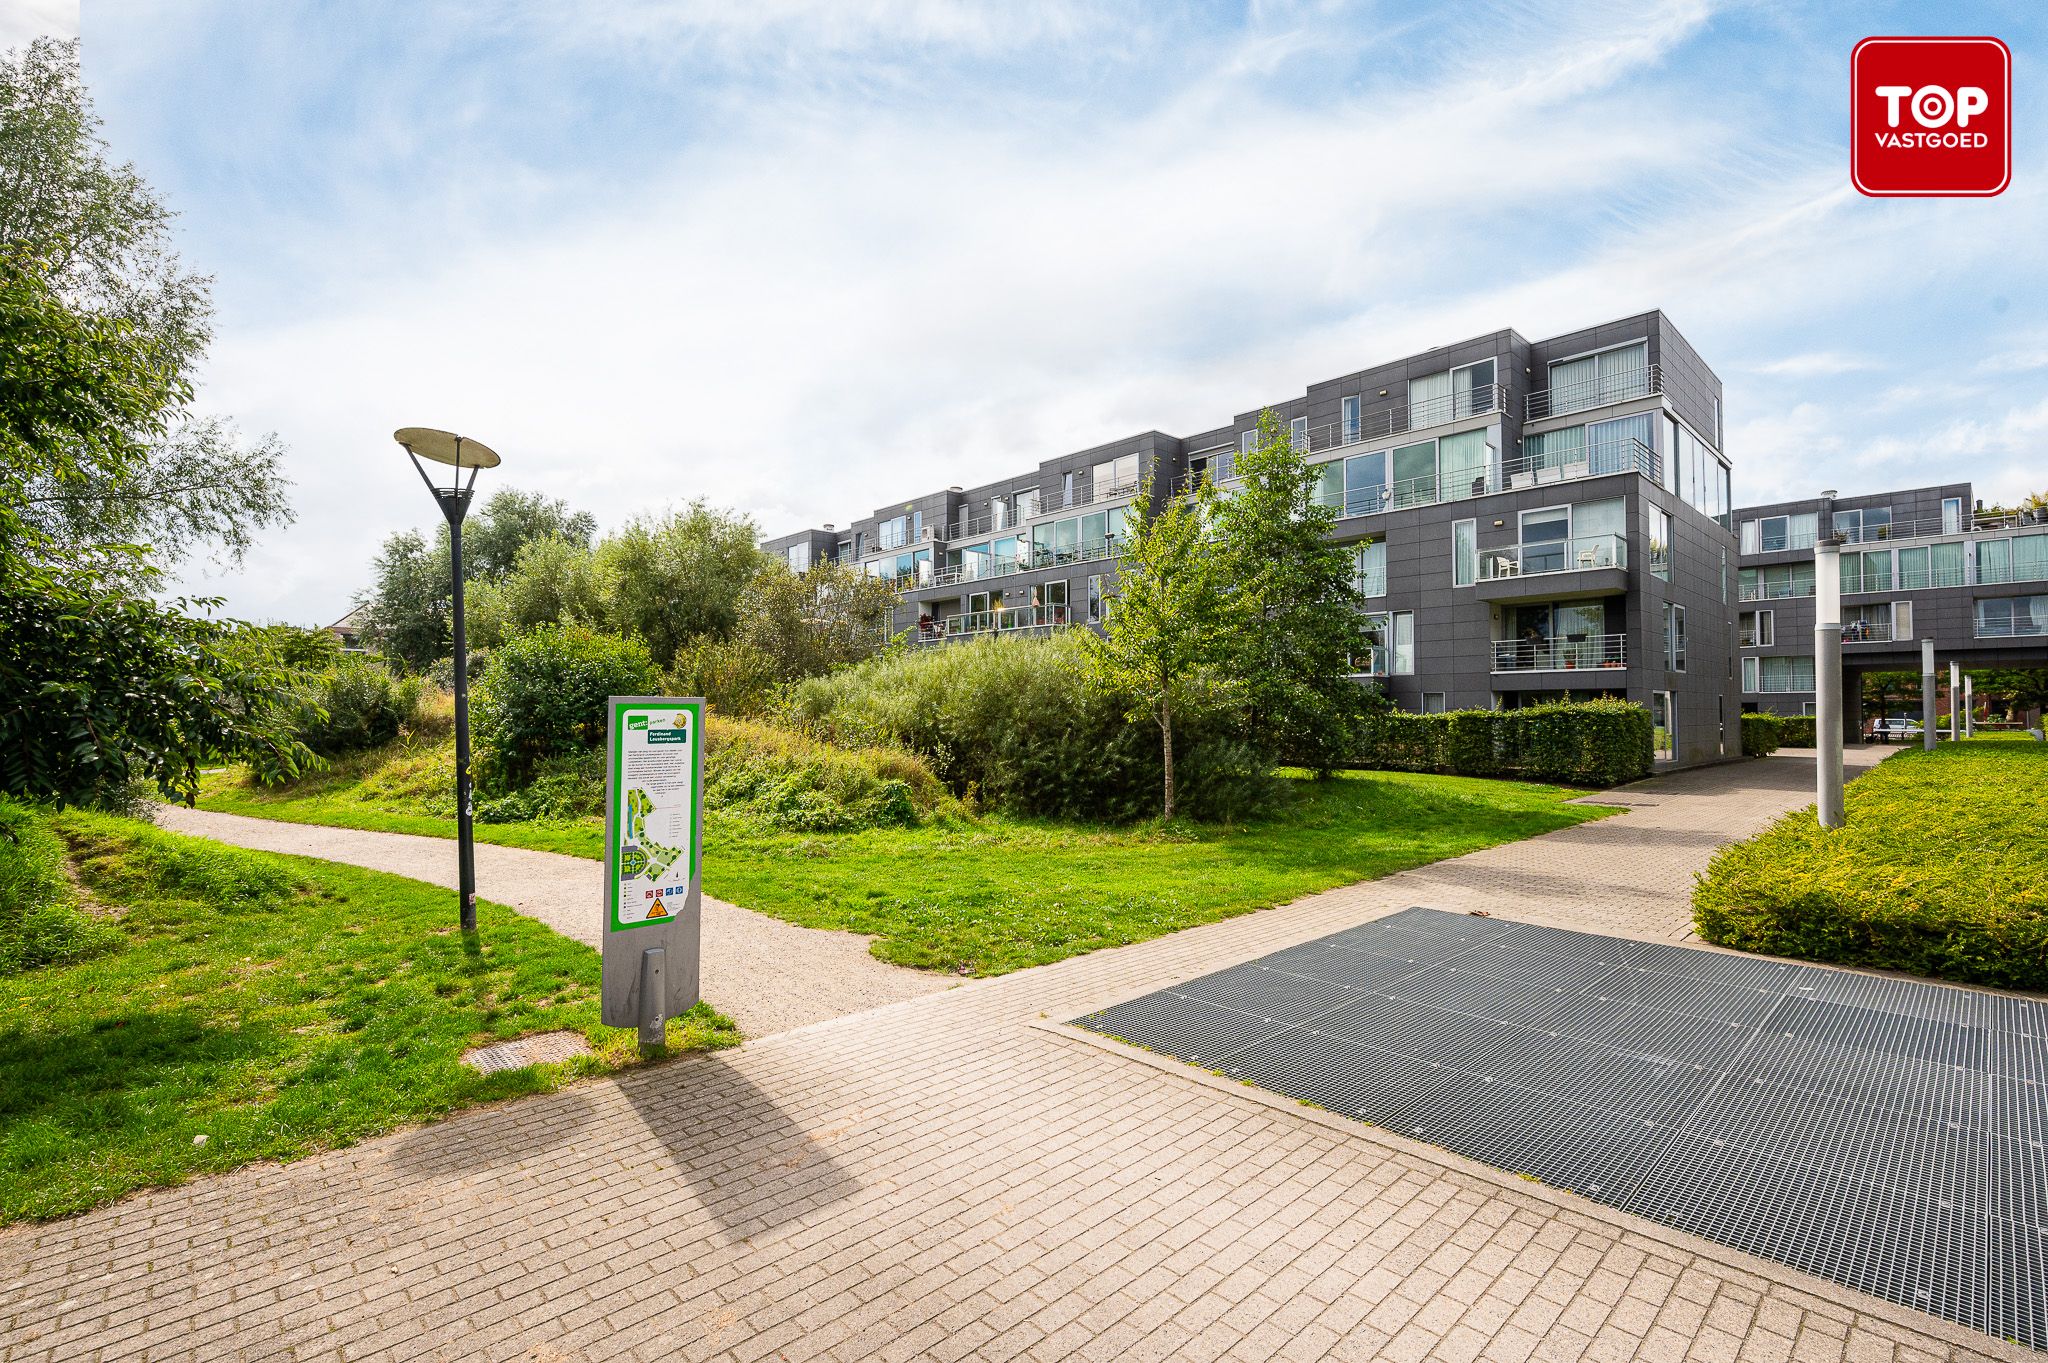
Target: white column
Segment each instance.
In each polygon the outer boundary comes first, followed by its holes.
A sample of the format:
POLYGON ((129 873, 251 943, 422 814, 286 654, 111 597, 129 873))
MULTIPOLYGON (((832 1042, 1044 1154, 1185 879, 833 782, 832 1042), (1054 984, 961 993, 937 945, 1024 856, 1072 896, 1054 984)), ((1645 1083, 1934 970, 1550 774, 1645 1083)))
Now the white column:
POLYGON ((1840 828, 1845 822, 1843 795, 1843 709, 1840 542, 1830 534, 1815 543, 1816 600, 1815 649, 1817 778, 1817 813, 1821 828, 1840 828))
POLYGON ((1951 740, 1960 739, 1962 721, 1960 704, 1962 692, 1962 683, 1959 664, 1952 660, 1949 669, 1949 687, 1948 691, 1951 713, 1950 736, 1951 740))
POLYGON ((1967 738, 1974 736, 1974 696, 1973 679, 1966 675, 1963 679, 1963 697, 1964 701, 1963 718, 1963 736, 1967 738))

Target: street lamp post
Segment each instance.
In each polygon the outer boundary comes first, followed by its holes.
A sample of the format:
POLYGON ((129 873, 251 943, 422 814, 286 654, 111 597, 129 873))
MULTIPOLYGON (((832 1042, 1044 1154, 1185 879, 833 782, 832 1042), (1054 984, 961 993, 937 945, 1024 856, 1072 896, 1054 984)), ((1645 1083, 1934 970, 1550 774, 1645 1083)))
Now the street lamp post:
POLYGON ((453 665, 456 759, 456 799, 458 830, 458 888, 461 931, 472 934, 477 927, 466 644, 461 529, 472 494, 478 469, 498 466, 501 458, 484 444, 447 432, 429 428, 407 427, 394 432, 394 439, 404 448, 445 516, 451 535, 453 665), (445 488, 437 486, 420 461, 424 459, 452 467, 451 484, 445 488))

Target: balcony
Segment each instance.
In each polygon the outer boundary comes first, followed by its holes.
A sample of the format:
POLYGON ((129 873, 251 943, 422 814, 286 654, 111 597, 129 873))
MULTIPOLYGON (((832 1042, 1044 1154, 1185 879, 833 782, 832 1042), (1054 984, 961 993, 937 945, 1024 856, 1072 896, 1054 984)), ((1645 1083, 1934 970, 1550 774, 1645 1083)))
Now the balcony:
POLYGON ((1772 675, 1760 675, 1754 688, 1745 686, 1744 691, 1749 694, 1807 694, 1815 691, 1815 682, 1812 674, 1772 675))
POLYGON ((1609 568, 1627 568, 1627 543, 1621 536, 1609 534, 1562 541, 1527 544, 1483 551, 1478 566, 1478 578, 1482 581, 1609 568))
POLYGON ((1595 443, 1575 451, 1503 459, 1487 469, 1458 470, 1382 484, 1346 489, 1340 496, 1317 494, 1315 504, 1335 507, 1341 519, 1421 506, 1455 502, 1507 491, 1625 473, 1637 473, 1656 482, 1661 472, 1661 459, 1653 449, 1632 437, 1595 443))
POLYGON ((1504 410, 1506 394, 1502 385, 1490 384, 1409 405, 1402 403, 1362 413, 1357 421, 1327 423, 1307 430, 1307 452, 1314 453, 1426 429, 1462 419, 1504 410))
POLYGON ((990 511, 978 516, 956 518, 947 528, 945 539, 958 541, 1003 531, 1016 531, 1035 518, 1060 511, 1117 501, 1135 496, 1141 485, 1136 478, 1106 483, 1101 487, 1077 485, 1071 496, 1062 491, 1041 498, 1023 512, 1009 511, 999 517, 990 511))
POLYGON ((1621 634, 1569 635, 1562 638, 1531 640, 1498 640, 1493 643, 1492 671, 1497 673, 1599 669, 1616 670, 1626 667, 1626 636, 1621 634))
POLYGON ((988 634, 1041 633, 1078 624, 1069 606, 1019 607, 961 614, 933 622, 932 629, 915 629, 907 632, 906 637, 914 644, 929 645, 988 634))
POLYGON ((1038 569, 1113 558, 1121 553, 1121 542, 1113 536, 1099 541, 1066 549, 1040 549, 1020 557, 987 558, 985 567, 981 566, 981 560, 940 569, 934 574, 930 586, 954 586, 965 583, 983 581, 1038 569))
POLYGON ((1814 597, 1816 587, 1811 583, 1786 582, 1782 583, 1757 583, 1741 588, 1740 599, 1744 601, 1767 601, 1814 597))
POLYGON ((1651 365, 1559 388, 1552 388, 1529 394, 1525 400, 1525 420, 1532 421, 1586 411, 1662 393, 1661 365, 1651 365))
POLYGON ((1893 622, 1889 619, 1844 622, 1842 628, 1842 639, 1845 644, 1872 643, 1888 643, 1893 641, 1893 622))
MULTIPOLYGON (((1874 543, 1953 536, 1978 532, 2025 529, 2048 525, 2048 513, 2032 511, 1962 513, 1961 517, 1932 517, 1892 521, 1879 525, 1868 525, 1842 531, 1840 537, 1846 544, 1874 543)), ((1789 545, 1784 547, 1808 547, 1812 542, 1809 537, 1803 545, 1789 545)))
POLYGON ((2033 618, 2021 619, 1987 619, 1980 616, 1976 621, 1974 635, 1978 639, 2032 638, 2048 637, 2048 621, 2033 618))

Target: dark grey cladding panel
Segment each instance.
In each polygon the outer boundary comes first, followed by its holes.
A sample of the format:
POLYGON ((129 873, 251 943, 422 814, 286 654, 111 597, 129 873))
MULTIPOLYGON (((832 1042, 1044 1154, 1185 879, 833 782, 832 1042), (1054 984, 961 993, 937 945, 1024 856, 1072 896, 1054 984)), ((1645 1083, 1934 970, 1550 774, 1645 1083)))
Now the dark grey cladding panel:
MULTIPOLYGON (((1962 497, 1967 509, 1974 506, 1972 484, 1967 481, 1921 487, 1839 495, 1834 502, 1838 511, 1889 506, 1895 519, 1934 519, 1940 517, 1943 498, 1962 497)), ((1816 495, 1799 499, 1739 507, 1733 514, 1737 521, 1779 515, 1818 512, 1821 499, 1816 495)))

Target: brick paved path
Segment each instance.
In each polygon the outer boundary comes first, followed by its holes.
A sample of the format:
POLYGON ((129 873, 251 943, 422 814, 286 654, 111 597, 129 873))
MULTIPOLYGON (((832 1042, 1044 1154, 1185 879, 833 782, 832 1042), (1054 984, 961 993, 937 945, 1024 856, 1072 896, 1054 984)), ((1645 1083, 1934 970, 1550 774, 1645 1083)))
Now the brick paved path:
POLYGON ((1684 887, 1711 847, 1804 800, 1811 766, 1796 756, 1654 781, 1623 795, 1644 803, 1625 815, 1252 915, 774 1036, 746 1046, 479 1112, 337 1153, 140 1196, 81 1218, 0 1233, 0 1356, 38 1358, 1015 1359, 1758 1359, 1909 1361, 2033 1357, 2007 1345, 1409 1143, 1054 1026, 1089 1009, 1415 903, 1476 908, 1593 931, 1684 937, 1684 887))

